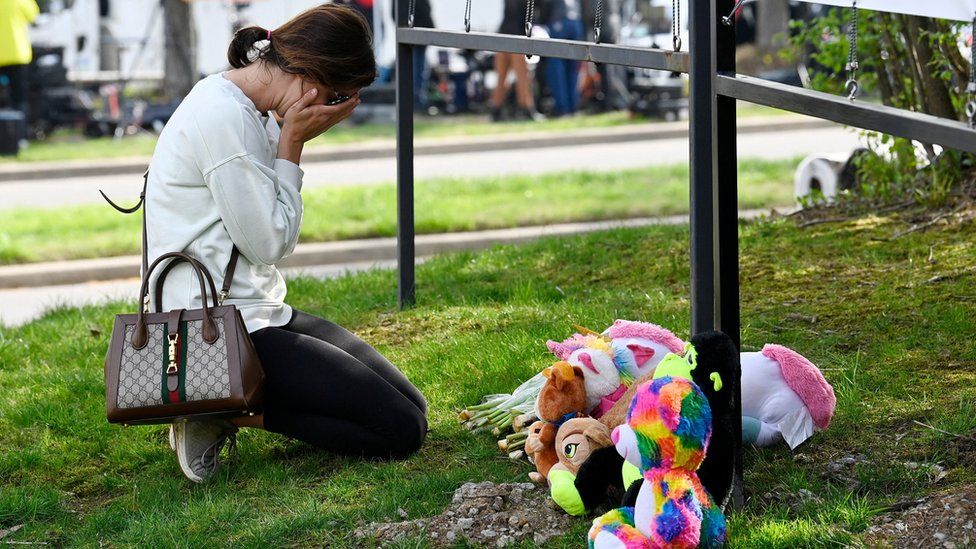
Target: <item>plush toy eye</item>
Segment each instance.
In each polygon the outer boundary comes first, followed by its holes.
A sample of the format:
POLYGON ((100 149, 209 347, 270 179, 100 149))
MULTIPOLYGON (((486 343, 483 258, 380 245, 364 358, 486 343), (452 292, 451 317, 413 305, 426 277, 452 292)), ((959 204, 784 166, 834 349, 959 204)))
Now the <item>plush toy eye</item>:
POLYGON ((564 453, 567 458, 572 459, 575 455, 577 451, 579 445, 578 443, 566 444, 564 448, 564 453))

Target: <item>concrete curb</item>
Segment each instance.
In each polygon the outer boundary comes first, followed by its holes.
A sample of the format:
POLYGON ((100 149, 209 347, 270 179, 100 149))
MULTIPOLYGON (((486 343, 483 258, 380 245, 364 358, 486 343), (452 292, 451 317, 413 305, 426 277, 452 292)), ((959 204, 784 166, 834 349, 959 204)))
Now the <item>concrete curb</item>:
MULTIPOLYGON (((523 227, 482 231, 417 235, 415 242, 416 257, 422 257, 447 252, 484 249, 497 244, 512 244, 526 242, 549 236, 564 236, 618 228, 681 224, 689 222, 686 214, 660 217, 577 223, 566 223, 543 226, 523 227)), ((123 256, 109 258, 26 264, 0 267, 0 289, 51 286, 140 277, 141 256, 123 256)), ((279 264, 280 268, 310 267, 372 261, 393 260, 397 258, 397 239, 392 237, 303 244, 298 245, 293 254, 279 264)), ((739 218, 750 219, 769 213, 770 209, 741 210, 739 218)))
MULTIPOLYGON (((544 148, 601 143, 615 143, 688 137, 688 125, 686 121, 680 121, 601 128, 590 128, 563 132, 551 131, 529 132, 459 138, 415 139, 415 155, 433 155, 520 149, 527 147, 544 148)), ((0 183, 63 178, 114 175, 142 175, 151 160, 147 157, 106 160, 95 163, 85 160, 37 163, 0 163, 0 183)), ((392 157, 396 152, 395 141, 383 140, 350 145, 308 148, 302 158, 304 163, 384 158, 392 157)), ((737 130, 741 134, 758 133, 834 127, 836 123, 799 116, 781 115, 777 116, 746 118, 739 121, 737 130)))

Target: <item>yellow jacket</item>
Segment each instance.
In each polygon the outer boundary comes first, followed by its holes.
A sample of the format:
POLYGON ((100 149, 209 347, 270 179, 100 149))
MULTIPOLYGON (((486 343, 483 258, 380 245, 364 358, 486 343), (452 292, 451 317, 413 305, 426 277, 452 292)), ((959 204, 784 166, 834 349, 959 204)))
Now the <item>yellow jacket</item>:
POLYGON ((39 8, 35 0, 0 0, 0 66, 29 64, 32 59, 32 50, 28 32, 28 25, 38 16, 39 8))

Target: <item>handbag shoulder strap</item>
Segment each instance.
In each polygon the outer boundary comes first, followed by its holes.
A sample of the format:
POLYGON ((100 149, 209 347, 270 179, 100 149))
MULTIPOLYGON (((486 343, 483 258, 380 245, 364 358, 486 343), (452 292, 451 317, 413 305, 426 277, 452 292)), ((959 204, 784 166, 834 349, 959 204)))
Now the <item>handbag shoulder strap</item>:
MULTIPOLYGON (((139 196, 139 202, 131 208, 125 208, 118 205, 109 198, 103 191, 98 190, 102 197, 116 210, 125 214, 131 214, 143 207, 142 232, 142 250, 141 257, 143 278, 148 275, 148 247, 145 200, 148 184, 149 168, 143 175, 144 182, 142 191, 139 196)), ((222 304, 229 292, 240 253, 235 243, 232 248, 228 263, 225 268, 223 280, 218 303, 222 304)), ((148 293, 144 299, 144 308, 148 309, 148 293)))
MULTIPOLYGON (((130 214, 137 211, 144 205, 149 173, 148 168, 143 175, 144 184, 139 196, 139 202, 134 206, 130 208, 124 208, 118 205, 114 202, 101 190, 98 191, 104 199, 115 209, 120 212, 126 214, 130 214)), ((147 244, 147 236, 145 218, 145 210, 143 210, 142 235, 142 273, 145 274, 148 269, 147 244)))

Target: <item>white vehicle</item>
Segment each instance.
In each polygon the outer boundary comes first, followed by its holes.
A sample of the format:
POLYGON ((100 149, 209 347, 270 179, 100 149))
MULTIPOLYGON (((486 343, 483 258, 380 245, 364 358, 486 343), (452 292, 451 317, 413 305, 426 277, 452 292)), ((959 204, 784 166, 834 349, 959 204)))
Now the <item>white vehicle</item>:
MULTIPOLYGON (((633 112, 651 116, 661 116, 668 120, 676 120, 687 116, 687 76, 651 69, 627 68, 628 78, 627 87, 630 94, 629 108, 633 112)), ((673 20, 673 3, 669 0, 625 0, 622 6, 622 23, 619 44, 645 48, 674 49, 673 20)), ((687 16, 687 0, 680 2, 681 23, 678 32, 681 49, 686 50, 688 45, 687 16)))

